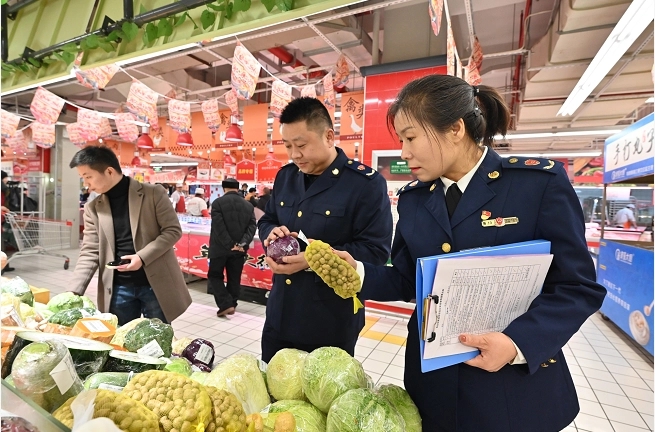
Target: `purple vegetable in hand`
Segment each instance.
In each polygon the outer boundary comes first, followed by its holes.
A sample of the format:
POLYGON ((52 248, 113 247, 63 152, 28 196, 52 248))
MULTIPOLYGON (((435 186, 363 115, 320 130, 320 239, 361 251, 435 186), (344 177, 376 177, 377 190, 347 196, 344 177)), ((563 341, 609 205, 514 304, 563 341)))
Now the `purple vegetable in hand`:
POLYGON ((300 246, 298 242, 294 237, 290 236, 286 236, 277 239, 270 242, 267 248, 267 256, 271 258, 278 264, 283 264, 283 257, 296 255, 300 253, 300 246))
POLYGON ((215 352, 213 344, 205 339, 197 338, 192 341, 182 352, 182 356, 188 360, 193 364, 197 366, 200 364, 204 364, 206 366, 211 367, 214 361, 214 356, 215 352))

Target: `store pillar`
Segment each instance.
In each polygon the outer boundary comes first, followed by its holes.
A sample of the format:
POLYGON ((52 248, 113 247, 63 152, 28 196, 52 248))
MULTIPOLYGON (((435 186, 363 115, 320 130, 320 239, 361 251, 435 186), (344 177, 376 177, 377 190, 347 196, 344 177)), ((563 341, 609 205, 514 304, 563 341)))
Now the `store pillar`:
POLYGON ((57 127, 57 135, 56 144, 52 150, 51 163, 51 176, 54 181, 50 183, 51 187, 47 190, 47 206, 48 212, 55 220, 71 221, 72 225, 70 241, 70 247, 75 248, 79 247, 80 223, 81 214, 79 206, 80 192, 80 180, 76 169, 69 168, 69 164, 75 154, 79 149, 68 140, 65 136, 63 127, 57 127))

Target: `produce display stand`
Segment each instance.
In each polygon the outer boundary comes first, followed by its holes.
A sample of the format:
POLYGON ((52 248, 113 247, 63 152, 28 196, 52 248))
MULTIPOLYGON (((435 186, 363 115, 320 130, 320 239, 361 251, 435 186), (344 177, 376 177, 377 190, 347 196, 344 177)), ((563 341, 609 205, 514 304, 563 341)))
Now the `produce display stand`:
MULTIPOLYGON (((636 241, 608 239, 610 232, 605 230, 605 212, 603 212, 597 271, 597 281, 607 289, 607 295, 600 310, 604 318, 613 322, 648 353, 653 357, 654 315, 653 242, 636 241)), ((621 132, 607 139, 605 145, 605 166, 603 200, 603 209, 607 199, 607 184, 632 184, 653 185, 654 125, 654 116, 651 114, 621 132)))
POLYGON ((3 412, 3 417, 9 412, 27 420, 41 432, 70 432, 70 429, 57 420, 30 399, 9 385, 5 380, 2 380, 1 398, 1 405, 3 412))

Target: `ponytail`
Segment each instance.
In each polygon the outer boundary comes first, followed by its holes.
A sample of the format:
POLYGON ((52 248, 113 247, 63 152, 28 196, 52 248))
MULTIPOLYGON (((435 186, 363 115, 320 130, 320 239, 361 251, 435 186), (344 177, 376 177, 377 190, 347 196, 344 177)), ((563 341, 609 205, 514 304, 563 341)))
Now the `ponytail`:
POLYGON ((477 100, 482 111, 484 133, 481 135, 484 145, 491 146, 496 135, 506 135, 511 120, 509 110, 502 97, 494 88, 483 85, 473 88, 477 95, 477 100))

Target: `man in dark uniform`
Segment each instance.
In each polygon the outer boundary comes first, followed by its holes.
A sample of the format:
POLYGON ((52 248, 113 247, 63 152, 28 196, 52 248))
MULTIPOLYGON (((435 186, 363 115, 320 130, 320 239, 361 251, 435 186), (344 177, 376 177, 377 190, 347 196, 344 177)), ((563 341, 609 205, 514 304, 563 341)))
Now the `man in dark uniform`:
MULTIPOLYGON (((392 217, 385 179, 371 168, 348 158, 343 151, 335 147, 331 118, 323 104, 318 99, 302 97, 291 102, 280 116, 281 132, 291 163, 282 168, 276 178, 270 200, 258 225, 260 237, 266 246, 273 240, 302 231, 307 238, 321 240, 336 248, 347 251, 359 260, 384 264, 389 256, 392 231, 392 217)), ((354 348, 359 334, 364 324, 364 310, 353 313, 353 299, 340 299, 309 267, 302 252, 298 255, 284 258, 285 264, 277 264, 268 257, 267 262, 274 274, 272 291, 268 300, 266 320, 262 337, 262 360, 268 362, 276 352, 284 348, 295 348, 310 352, 322 346, 338 346, 354 356, 354 348)), ((300 240, 302 250, 307 246, 300 240)))

